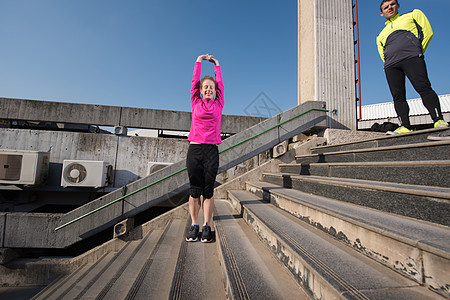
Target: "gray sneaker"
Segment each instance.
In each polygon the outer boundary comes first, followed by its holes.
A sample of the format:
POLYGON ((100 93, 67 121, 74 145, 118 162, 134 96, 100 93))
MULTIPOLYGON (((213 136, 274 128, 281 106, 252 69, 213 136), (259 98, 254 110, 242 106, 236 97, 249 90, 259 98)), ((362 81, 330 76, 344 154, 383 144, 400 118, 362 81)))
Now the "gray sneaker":
POLYGON ((211 227, 208 225, 204 225, 202 228, 202 233, 201 242, 203 243, 207 243, 212 242, 213 238, 212 232, 211 231, 211 227))
POLYGON ((426 138, 429 140, 438 141, 445 141, 450 140, 450 129, 449 129, 442 131, 436 134, 430 135, 426 138))
POLYGON ((189 242, 196 242, 198 239, 199 229, 199 225, 191 225, 190 231, 189 232, 186 238, 186 241, 189 242))

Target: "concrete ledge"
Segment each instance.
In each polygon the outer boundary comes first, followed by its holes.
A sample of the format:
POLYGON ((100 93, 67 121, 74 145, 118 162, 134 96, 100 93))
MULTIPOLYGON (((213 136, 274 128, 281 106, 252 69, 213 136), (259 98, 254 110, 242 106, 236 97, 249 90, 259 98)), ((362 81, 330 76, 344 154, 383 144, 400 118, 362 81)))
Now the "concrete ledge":
POLYGON ((110 126, 119 125, 120 121, 121 107, 100 105, 84 104, 56 102, 6 98, 0 98, 0 107, 2 107, 0 114, 0 119, 36 121, 63 123, 88 124, 110 126))
MULTIPOLYGON (((191 122, 191 112, 138 108, 113 106, 60 102, 7 98, 0 98, 0 119, 65 123, 98 125, 99 126, 123 126, 133 128, 158 129, 180 131, 189 131, 191 122)), ((221 131, 224 133, 234 134, 244 130, 266 119, 261 117, 242 116, 232 115, 223 115, 222 120, 221 131)))

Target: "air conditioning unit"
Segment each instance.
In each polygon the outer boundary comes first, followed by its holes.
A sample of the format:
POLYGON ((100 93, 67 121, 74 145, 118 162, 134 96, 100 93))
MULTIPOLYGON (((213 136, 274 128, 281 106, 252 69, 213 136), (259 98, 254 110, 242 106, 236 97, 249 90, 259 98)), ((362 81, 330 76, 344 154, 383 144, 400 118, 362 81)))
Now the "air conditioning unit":
POLYGON ((12 150, 0 149, 0 184, 9 184, 38 185, 42 184, 47 180, 49 167, 50 153, 46 152, 26 150, 12 150))
POLYGON ((66 187, 92 187, 97 188, 106 186, 109 182, 111 177, 112 171, 112 167, 103 161, 74 160, 63 160, 63 167, 61 179, 61 186, 66 187))
POLYGON ((147 175, 149 175, 163 168, 172 164, 173 163, 161 162, 148 162, 148 168, 147 175))

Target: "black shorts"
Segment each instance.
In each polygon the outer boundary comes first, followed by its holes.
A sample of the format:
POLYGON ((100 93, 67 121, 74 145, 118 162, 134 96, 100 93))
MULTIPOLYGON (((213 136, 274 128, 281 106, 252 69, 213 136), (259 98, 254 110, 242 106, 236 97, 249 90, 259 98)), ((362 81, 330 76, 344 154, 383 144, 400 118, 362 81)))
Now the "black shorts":
POLYGON ((188 149, 186 162, 190 185, 190 195, 194 198, 199 198, 202 194, 205 199, 211 198, 214 193, 214 186, 219 164, 219 154, 217 145, 209 144, 190 144, 188 149))

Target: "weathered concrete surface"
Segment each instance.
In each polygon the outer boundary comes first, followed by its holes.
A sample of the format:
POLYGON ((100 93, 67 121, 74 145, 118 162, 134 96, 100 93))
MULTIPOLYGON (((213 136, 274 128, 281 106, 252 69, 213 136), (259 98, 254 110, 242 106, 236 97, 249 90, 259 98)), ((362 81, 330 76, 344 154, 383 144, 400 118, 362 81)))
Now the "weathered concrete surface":
POLYGON ((68 159, 73 160, 93 160, 104 161, 113 167, 114 172, 112 188, 119 188, 138 179, 148 175, 148 162, 163 162, 172 163, 185 159, 188 146, 188 142, 183 139, 170 139, 147 137, 119 136, 103 134, 54 131, 46 131, 22 129, 14 129, 0 128, 0 149, 50 151, 50 161, 49 176, 46 186, 60 187, 63 161, 68 159))
POLYGON ((331 145, 347 143, 356 142, 368 139, 371 139, 379 137, 385 137, 386 135, 385 133, 375 132, 348 130, 326 128, 323 134, 327 141, 327 145, 331 145))
MULTIPOLYGON (((131 128, 160 129, 165 130, 184 131, 188 132, 190 130, 191 118, 191 112, 149 109, 126 107, 58 102, 5 98, 0 98, 0 119, 35 121, 63 123, 84 124, 88 124, 102 126, 123 126, 131 128)), ((245 116, 227 115, 223 115, 222 120, 221 129, 222 133, 226 133, 233 134, 244 130, 262 121, 267 118, 245 116)))
POLYGON ((62 243, 59 239, 63 236, 60 234, 54 234, 52 228, 56 227, 61 214, 48 214, 26 213, 2 213, 6 219, 4 227, 5 233, 1 247, 4 248, 27 248, 31 247, 36 248, 45 248, 51 245, 58 245, 62 243), (17 245, 17 247, 10 247, 10 245, 17 245))
POLYGON ((234 190, 245 189, 246 182, 250 180, 255 180, 258 178, 262 180, 263 172, 278 172, 280 164, 289 164, 294 162, 296 153, 294 150, 289 150, 284 154, 276 159, 271 159, 266 161, 258 166, 255 166, 244 173, 238 175, 231 178, 224 183, 215 189, 215 197, 217 198, 226 199, 228 196, 228 190, 234 190))
POLYGON ((145 137, 129 137, 125 136, 119 138, 117 149, 118 154, 115 166, 115 187, 120 187, 139 179, 148 176, 148 162, 174 163, 180 161, 186 158, 186 156, 189 144, 187 140, 181 139, 169 139, 145 137))
POLYGON ((100 105, 84 104, 57 102, 29 100, 5 98, 0 98, 0 119, 38 121, 64 123, 87 124, 91 124, 107 126, 113 126, 120 124, 120 117, 121 109, 120 107, 100 105))
MULTIPOLYGON (((27 212, 49 205, 56 205, 61 207, 65 205, 80 206, 100 196, 104 193, 123 187, 130 183, 145 177, 149 174, 149 164, 178 162, 185 159, 189 143, 184 139, 174 139, 134 136, 120 136, 90 133, 80 133, 56 131, 46 131, 0 128, 0 149, 12 149, 29 150, 50 151, 50 165, 47 183, 42 186, 30 186, 23 189, 19 187, 3 186, 2 189, 10 188, 15 189, 14 193, 0 191, 0 198, 3 202, 0 206, 0 210, 5 211, 27 212), (100 189, 73 187, 62 188, 61 181, 64 159, 79 160, 97 160, 104 161, 113 167, 112 184, 100 189)), ((268 150, 217 175, 217 182, 223 183, 234 178, 263 163, 270 159, 270 151, 268 150)))
POLYGON ((50 158, 49 177, 46 183, 51 186, 59 186, 61 181, 62 164, 65 159, 88 160, 99 160, 104 161, 114 166, 117 156, 117 145, 118 137, 113 135, 52 131, 29 130, 0 128, 0 149, 30 150, 39 151, 46 151, 50 152, 50 158))

